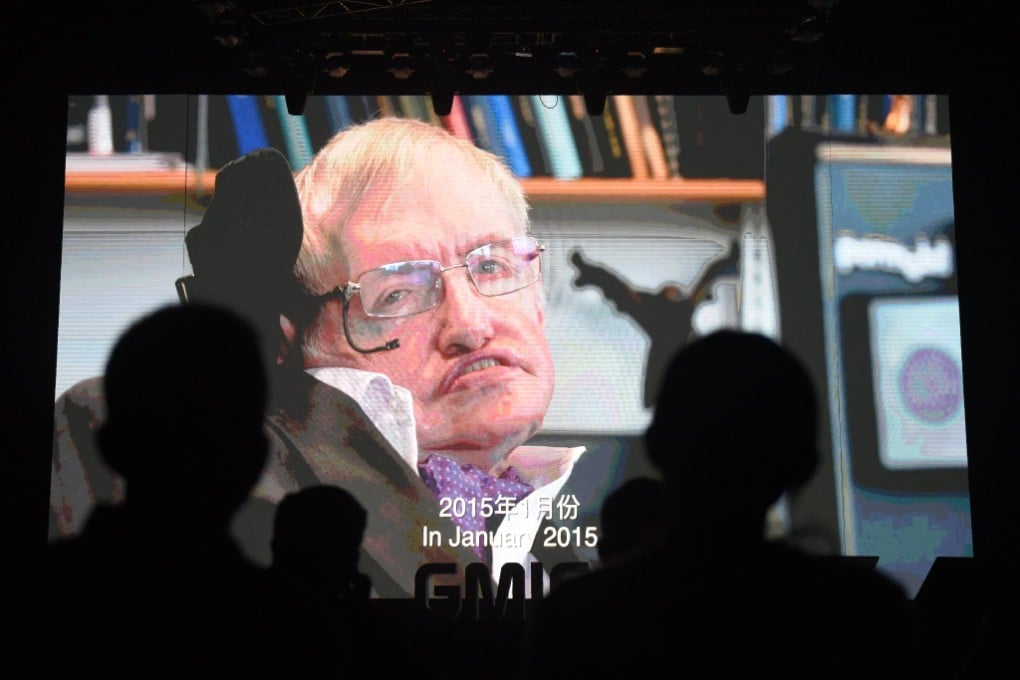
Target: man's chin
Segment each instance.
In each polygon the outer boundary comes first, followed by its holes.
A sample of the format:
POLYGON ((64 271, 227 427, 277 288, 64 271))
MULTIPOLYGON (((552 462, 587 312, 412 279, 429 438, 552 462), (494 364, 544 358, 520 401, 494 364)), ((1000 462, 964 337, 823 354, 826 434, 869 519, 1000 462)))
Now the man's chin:
POLYGON ((430 454, 441 454, 457 460, 461 464, 472 464, 487 471, 502 461, 515 449, 524 443, 537 431, 542 421, 532 419, 525 422, 503 423, 481 420, 460 434, 450 433, 448 437, 426 439, 419 430, 419 458, 424 461, 430 454))

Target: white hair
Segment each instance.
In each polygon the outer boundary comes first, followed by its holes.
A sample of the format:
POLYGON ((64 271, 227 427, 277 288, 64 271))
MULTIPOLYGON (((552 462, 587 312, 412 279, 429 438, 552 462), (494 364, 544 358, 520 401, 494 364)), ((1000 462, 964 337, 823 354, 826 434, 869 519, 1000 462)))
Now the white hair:
POLYGON ((502 159, 432 124, 411 119, 382 117, 344 130, 335 135, 295 177, 303 213, 304 235, 295 268, 296 279, 312 294, 324 294, 344 282, 340 279, 347 274, 348 261, 343 244, 343 235, 349 220, 369 190, 380 186, 392 193, 428 168, 437 146, 457 150, 480 167, 503 193, 521 233, 527 233, 529 225, 528 206, 520 183, 502 159))

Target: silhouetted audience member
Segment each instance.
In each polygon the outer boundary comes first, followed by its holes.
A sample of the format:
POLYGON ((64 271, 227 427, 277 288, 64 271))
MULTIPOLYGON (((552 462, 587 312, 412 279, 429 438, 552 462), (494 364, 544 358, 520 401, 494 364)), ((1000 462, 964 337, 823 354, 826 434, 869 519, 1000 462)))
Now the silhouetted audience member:
POLYGON ((667 493, 663 481, 650 477, 637 477, 627 481, 607 496, 600 512, 600 535, 597 549, 601 566, 609 566, 640 555, 661 545, 668 527, 668 522, 672 514, 669 510, 667 493))
POLYGON ((230 312, 202 305, 164 307, 134 323, 117 341, 105 366, 104 389, 108 415, 97 431, 98 444, 105 461, 126 480, 124 502, 95 508, 80 536, 49 545, 30 585, 32 606, 25 622, 27 643, 21 650, 31 659, 33 672, 44 677, 267 677, 275 667, 266 571, 250 564, 228 536, 228 523, 257 480, 267 459, 267 441, 262 428, 267 383, 254 329, 230 312))
POLYGON ((354 497, 340 487, 320 485, 306 488, 285 496, 277 506, 273 526, 271 572, 277 579, 290 583, 296 588, 313 590, 334 600, 355 601, 368 599, 372 583, 358 568, 361 545, 367 524, 367 513, 354 497))
POLYGON ((276 592, 276 606, 286 632, 281 640, 291 661, 290 668, 293 677, 338 677, 348 671, 364 671, 360 664, 362 648, 354 639, 366 626, 367 611, 364 604, 370 596, 371 582, 358 568, 360 549, 367 522, 367 512, 349 493, 339 487, 322 485, 309 487, 285 496, 277 506, 273 524, 271 575, 276 592))
POLYGON ((365 508, 347 491, 337 486, 316 485, 286 495, 277 506, 273 521, 271 576, 275 590, 274 610, 280 618, 281 633, 278 642, 286 660, 283 669, 290 678, 369 677, 395 677, 412 674, 416 677, 441 677, 437 668, 425 661, 412 661, 407 642, 412 633, 406 622, 378 608, 370 597, 373 583, 358 567, 368 518, 365 508))
POLYGON ((645 442, 651 460, 662 472, 674 514, 670 540, 657 552, 563 582, 545 600, 533 627, 526 664, 531 678, 594 677, 648 677, 666 672, 677 677, 909 678, 916 640, 909 602, 899 586, 876 571, 830 557, 812 556, 763 537, 767 510, 784 492, 792 494, 811 476, 818 462, 815 396, 808 375, 791 354, 764 336, 736 331, 720 331, 693 342, 675 356, 668 369, 645 442))

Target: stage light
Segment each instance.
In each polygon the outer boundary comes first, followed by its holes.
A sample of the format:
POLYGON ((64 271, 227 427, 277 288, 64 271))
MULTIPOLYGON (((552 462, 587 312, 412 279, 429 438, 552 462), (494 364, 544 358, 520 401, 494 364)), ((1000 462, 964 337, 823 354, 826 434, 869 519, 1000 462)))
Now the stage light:
POLYGON ((447 116, 451 114, 453 98, 454 95, 452 90, 445 88, 440 89, 436 89, 431 92, 431 101, 435 114, 439 116, 447 116))
POLYGON ((749 103, 749 94, 745 91, 734 91, 725 93, 729 110, 731 114, 738 115, 746 113, 749 103))
POLYGON ((492 64, 490 56, 485 53, 473 53, 468 58, 468 65, 467 72, 474 80, 483 80, 488 77, 492 70, 492 64))
POLYGON ((339 79, 343 78, 351 68, 348 60, 343 52, 330 52, 325 57, 323 61, 323 71, 332 78, 339 79))
POLYGON ((746 113, 749 103, 749 96, 752 83, 743 65, 730 62, 721 74, 721 88, 726 97, 728 107, 731 114, 738 115, 746 113))
POLYGON ((563 51, 556 57, 555 62, 554 69, 561 78, 568 79, 573 78, 576 74, 578 67, 578 55, 572 51, 563 51))
POLYGON ((590 87, 583 92, 586 109, 589 116, 602 116, 605 106, 607 94, 604 88, 594 87, 590 87))
POLYGON ((266 58, 262 52, 254 51, 247 54, 244 65, 242 69, 249 77, 256 78, 264 77, 268 74, 268 70, 264 63, 266 58))
POLYGON ((624 56, 621 65, 621 70, 626 77, 633 79, 640 78, 648 70, 647 61, 645 54, 639 51, 629 51, 624 56))
POLYGON ((407 80, 412 76, 415 70, 413 66, 413 62, 410 54, 401 52, 399 53, 394 53, 390 61, 390 68, 388 69, 397 80, 407 80))
POLYGON ((303 114, 307 100, 307 93, 302 89, 292 88, 285 93, 285 99, 288 113, 293 116, 299 116, 303 114))

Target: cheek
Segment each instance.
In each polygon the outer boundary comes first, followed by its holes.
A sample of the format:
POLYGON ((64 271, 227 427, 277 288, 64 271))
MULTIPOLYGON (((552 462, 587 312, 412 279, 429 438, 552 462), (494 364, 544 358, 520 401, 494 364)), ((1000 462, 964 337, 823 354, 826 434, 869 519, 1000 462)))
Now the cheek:
POLYGON ((543 383, 540 392, 543 401, 547 403, 551 400, 554 383, 554 366, 551 351, 545 331, 544 297, 539 294, 531 298, 528 304, 518 307, 520 313, 507 317, 514 326, 522 344, 527 347, 527 352, 535 369, 535 375, 543 383))
MULTIPOLYGON (((427 323, 429 319, 427 314, 409 318, 397 326, 387 328, 385 333, 374 344, 381 344, 384 340, 398 339, 400 344, 397 349, 366 354, 358 353, 348 348, 344 358, 348 366, 386 375, 396 384, 408 389, 416 399, 422 399, 431 393, 438 378, 429 371, 431 366, 429 359, 435 354, 434 349, 436 343, 433 327, 427 323)), ((347 346, 340 328, 340 340, 347 346)))
POLYGON ((545 319, 544 300, 540 297, 536 297, 531 304, 521 307, 520 312, 517 316, 519 331, 531 341, 542 346, 544 352, 548 355, 548 346, 545 333, 545 319))
POLYGON ((547 406, 551 400, 554 389, 555 379, 555 369, 550 348, 549 349, 548 343, 543 340, 541 344, 542 360, 542 367, 539 373, 539 377, 543 380, 544 388, 544 400, 547 406))
POLYGON ((342 323, 339 317, 323 312, 305 331, 304 350, 304 363, 306 368, 329 366, 352 366, 357 361, 345 338, 342 323))

